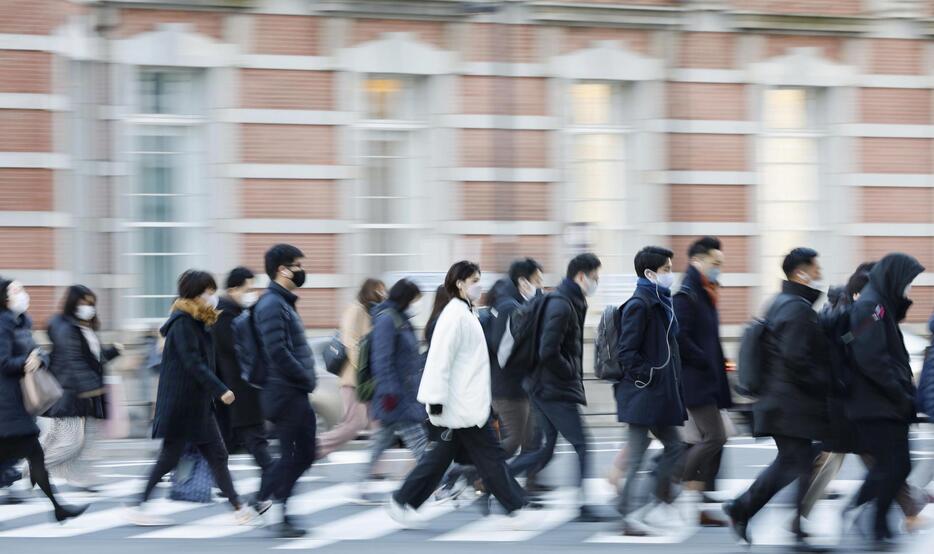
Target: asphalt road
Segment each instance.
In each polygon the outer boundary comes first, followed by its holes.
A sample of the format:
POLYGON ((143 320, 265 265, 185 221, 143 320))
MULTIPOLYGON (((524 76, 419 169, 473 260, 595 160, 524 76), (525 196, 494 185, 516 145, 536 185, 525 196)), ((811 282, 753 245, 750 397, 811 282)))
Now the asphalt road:
MULTIPOLYGON (((13 554, 72 553, 246 553, 297 550, 356 553, 377 549, 380 554, 442 551, 446 554, 489 552, 529 553, 556 552, 603 552, 720 554, 750 552, 747 547, 738 545, 726 529, 703 529, 674 523, 664 536, 642 539, 622 537, 618 532, 619 522, 579 523, 572 521, 576 459, 568 445, 559 445, 559 452, 543 479, 558 489, 544 498, 545 509, 533 515, 532 524, 517 531, 499 515, 483 518, 475 504, 426 506, 427 529, 415 531, 400 530, 379 506, 365 506, 352 503, 366 453, 358 449, 338 452, 309 471, 300 484, 292 506, 299 514, 298 521, 311 531, 305 539, 287 541, 272 538, 262 527, 235 527, 228 505, 219 499, 208 505, 158 500, 159 509, 167 512, 175 525, 162 528, 138 528, 125 523, 125 507, 143 486, 140 480, 151 465, 153 443, 140 448, 121 448, 113 443, 95 469, 104 478, 101 493, 89 495, 61 486, 62 495, 70 502, 94 501, 87 514, 65 525, 50 523, 49 506, 36 490, 23 505, 0 507, 0 552, 13 554)), ((817 542, 835 546, 838 552, 861 552, 859 534, 840 532, 839 514, 846 497, 858 487, 863 473, 858 460, 849 459, 831 489, 844 494, 841 499, 819 501, 808 527, 817 542)), ((741 492, 762 468, 775 457, 772 442, 738 438, 730 440, 719 482, 724 497, 741 492)), ((789 552, 791 535, 786 531, 792 515, 787 490, 752 522, 753 552, 789 552)), ((609 429, 596 432, 591 444, 596 475, 587 481, 588 495, 610 517, 613 493, 602 477, 620 446, 621 430, 609 429)), ((248 456, 234 454, 229 461, 241 495, 255 491, 259 475, 248 456)), ((389 492, 411 462, 406 451, 389 451, 385 465, 391 479, 376 486, 389 492)), ((914 432, 912 447, 916 459, 934 456, 934 432, 914 432)), ((904 538, 904 552, 934 552, 934 531, 904 538)), ((924 513, 934 520, 931 507, 924 513)))

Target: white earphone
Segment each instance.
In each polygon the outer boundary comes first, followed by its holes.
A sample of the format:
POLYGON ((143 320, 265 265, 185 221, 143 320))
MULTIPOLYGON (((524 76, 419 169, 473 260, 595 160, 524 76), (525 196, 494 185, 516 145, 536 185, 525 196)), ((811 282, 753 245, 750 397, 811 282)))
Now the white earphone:
POLYGON ((666 367, 670 364, 672 356, 671 342, 669 338, 671 333, 676 316, 673 309, 673 299, 670 306, 660 299, 659 286, 656 278, 655 285, 655 289, 656 295, 662 305, 670 311, 671 315, 666 332, 666 345, 668 349, 667 357, 665 363, 660 366, 650 368, 650 375, 648 381, 642 381, 638 379, 633 382, 638 389, 645 389, 652 383, 655 371, 660 370, 666 367))

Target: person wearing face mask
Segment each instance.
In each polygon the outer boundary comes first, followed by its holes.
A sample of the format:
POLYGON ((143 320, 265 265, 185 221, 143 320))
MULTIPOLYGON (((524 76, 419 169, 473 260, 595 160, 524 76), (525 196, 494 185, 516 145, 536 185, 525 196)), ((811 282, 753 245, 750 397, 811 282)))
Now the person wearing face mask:
POLYGON ((807 534, 801 524, 804 501, 809 485, 816 453, 815 441, 825 440, 831 434, 828 411, 828 400, 831 377, 830 343, 813 306, 823 294, 821 285, 822 271, 817 251, 807 248, 796 248, 785 257, 782 267, 787 279, 765 315, 768 326, 763 345, 768 356, 768 367, 761 370, 763 381, 759 397, 753 408, 753 432, 756 437, 769 436, 773 438, 778 450, 777 457, 744 494, 724 506, 724 510, 730 518, 733 531, 742 541, 751 542, 747 532, 748 523, 779 491, 796 480, 796 512, 792 524, 797 551, 824 551, 806 541, 807 534))
MULTIPOLYGON (((405 528, 419 527, 420 522, 416 512, 437 488, 447 470, 454 461, 473 463, 488 490, 496 497, 508 513, 517 518, 528 503, 520 487, 507 471, 506 458, 492 426, 492 416, 489 357, 481 325, 472 307, 481 298, 480 268, 470 261, 461 261, 452 266, 445 277, 444 286, 451 298, 438 319, 433 335, 416 400, 426 406, 433 439, 426 453, 407 477, 400 489, 393 494, 387 507, 390 517, 405 528)), ((522 518, 513 520, 518 526, 528 522, 522 518)), ((384 319, 382 326, 387 327, 395 324, 384 319)))
POLYGON ((52 346, 49 368, 62 386, 64 394, 44 415, 52 419, 48 431, 42 436, 43 448, 46 454, 46 466, 53 477, 61 478, 77 488, 91 489, 97 482, 88 459, 88 451, 99 432, 99 422, 107 417, 104 381, 104 365, 120 355, 123 346, 118 344, 108 348, 103 347, 97 334, 100 324, 96 310, 97 298, 93 291, 83 285, 73 285, 67 290, 63 312, 50 319, 48 333, 52 346))
POLYGON ((20 283, 0 278, 0 422, 0 464, 26 459, 30 469, 32 483, 37 484, 53 505, 55 518, 59 523, 77 517, 86 511, 87 506, 69 506, 59 502, 51 485, 48 471, 45 466, 44 453, 39 440, 39 430, 34 417, 27 412, 24 402, 21 383, 26 373, 37 371, 45 362, 40 350, 33 339, 31 319, 27 314, 29 306, 29 296, 20 283))
POLYGON ((869 272, 869 282, 853 305, 850 314, 850 328, 855 329, 850 347, 853 367, 846 406, 847 417, 856 424, 859 452, 871 455, 874 462, 856 499, 846 508, 849 513, 874 501, 873 549, 879 551, 893 550, 897 547, 888 524, 889 508, 911 471, 911 464, 908 439, 909 425, 916 420, 916 391, 909 359, 899 325, 905 318, 912 303, 910 298, 911 284, 925 269, 914 257, 899 252, 883 257, 869 272))
POLYGON ((347 353, 347 361, 340 374, 341 396, 343 408, 343 419, 335 427, 318 437, 317 457, 321 459, 357 437, 369 424, 368 407, 366 403, 360 402, 357 396, 357 377, 359 346, 360 339, 370 332, 372 326, 371 309, 386 299, 386 285, 378 279, 369 278, 364 281, 355 298, 342 314, 340 325, 340 336, 347 353))
POLYGON ((178 297, 172 306, 170 316, 159 332, 165 337, 152 437, 164 439, 159 456, 151 471, 137 507, 129 512, 128 517, 131 523, 144 526, 166 525, 168 521, 151 513, 148 503, 152 492, 165 475, 176 468, 188 444, 194 445, 207 462, 215 481, 235 511, 235 519, 238 524, 245 525, 251 523, 258 515, 242 503, 235 489, 227 463, 228 455, 213 410, 213 403, 216 399, 228 405, 234 403, 235 395, 217 376, 214 370, 213 342, 209 330, 218 320, 216 282, 210 273, 197 270, 187 270, 178 278, 178 297))
POLYGON ((678 428, 687 419, 681 380, 681 359, 677 339, 679 328, 672 301, 671 288, 674 281, 672 270, 672 252, 664 248, 649 246, 642 249, 634 258, 634 266, 638 281, 633 295, 620 309, 619 339, 617 355, 624 378, 614 385, 618 422, 627 423, 626 462, 627 478, 618 498, 617 509, 623 517, 623 535, 642 536, 658 534, 658 527, 669 522, 662 521, 657 524, 649 517, 658 514, 676 523, 680 519, 672 515, 672 482, 680 480, 679 468, 684 448, 678 428), (652 435, 663 444, 664 450, 655 470, 654 500, 644 505, 635 505, 634 493, 645 454, 651 442, 652 435))
POLYGON ((583 333, 589 298, 596 294, 602 262, 594 254, 586 253, 573 258, 568 266, 566 276, 557 289, 546 297, 539 328, 537 358, 536 363, 528 377, 527 389, 540 417, 544 442, 537 450, 522 454, 510 463, 510 470, 514 476, 525 472, 532 476, 538 474, 551 461, 559 434, 573 446, 578 458, 577 480, 580 505, 578 522, 598 522, 604 520, 591 506, 587 505, 583 487, 584 479, 591 471, 587 447, 587 436, 579 406, 587 404, 583 381, 583 333))
POLYGON ((305 535, 306 531, 295 526, 287 510, 288 501, 298 480, 315 461, 315 437, 317 420, 309 399, 316 386, 314 355, 305 335, 305 326, 296 308, 299 297, 296 292, 305 284, 306 276, 302 263, 305 254, 297 247, 286 244, 276 244, 265 253, 265 270, 271 281, 267 289, 253 309, 253 316, 266 382, 261 394, 261 401, 264 417, 274 424, 280 443, 280 456, 264 480, 257 495, 256 506, 261 507, 270 500, 275 503, 276 513, 271 531, 280 538, 297 538, 305 535))
MULTIPOLYGON (((724 261, 720 240, 714 237, 704 237, 694 242, 688 250, 689 263, 678 292, 673 298, 674 312, 678 322, 677 341, 681 359, 684 401, 690 419, 696 428, 700 441, 689 446, 685 454, 683 480, 684 496, 695 506, 700 505, 706 484, 716 478, 723 448, 727 440, 726 431, 721 411, 732 406, 732 398, 726 372, 726 362, 720 341, 718 304, 719 296, 718 281, 724 261)), ((722 516, 708 511, 699 511, 699 523, 704 526, 726 526, 722 516)))
POLYGON ((422 296, 417 285, 407 279, 400 279, 390 290, 387 300, 372 308, 373 328, 370 334, 370 366, 375 384, 373 396, 370 406, 372 418, 381 425, 371 441, 370 460, 365 469, 364 482, 371 478, 372 472, 380 457, 398 438, 414 453, 417 461, 422 459, 428 444, 428 435, 424 424, 425 408, 417 399, 423 364, 419 342, 410 321, 422 296))
POLYGON ((226 426, 222 424, 222 431, 228 451, 232 452, 242 446, 249 452, 265 475, 274 462, 269 452, 258 390, 243 380, 239 363, 236 356, 233 320, 245 310, 252 309, 260 296, 253 290, 255 274, 249 269, 241 266, 230 271, 226 281, 226 293, 219 298, 218 308, 220 312, 213 329, 215 368, 221 380, 235 395, 237 401, 229 406, 218 406, 218 420, 222 409, 225 414, 226 426))

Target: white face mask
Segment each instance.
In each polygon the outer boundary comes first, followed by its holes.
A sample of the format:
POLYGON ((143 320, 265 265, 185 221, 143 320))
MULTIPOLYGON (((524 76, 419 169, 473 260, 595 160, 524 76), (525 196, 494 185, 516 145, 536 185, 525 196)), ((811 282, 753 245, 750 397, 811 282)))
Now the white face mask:
POLYGON ((646 278, 651 281, 659 287, 670 289, 674 283, 675 275, 671 272, 662 274, 654 273, 650 273, 648 270, 646 273, 646 278), (654 274, 654 278, 652 277, 654 274))
POLYGON ((718 282, 720 277, 722 273, 721 269, 718 267, 712 267, 706 272, 706 276, 709 281, 714 283, 718 282))
POLYGON ((95 317, 96 313, 96 307, 91 305, 77 305, 75 316, 79 319, 83 321, 91 321, 95 317))
POLYGON ((538 294, 539 289, 536 287, 529 281, 525 279, 521 279, 519 282, 519 290, 520 294, 525 301, 529 301, 533 298, 538 294))
POLYGON ((204 302, 212 309, 216 309, 220 300, 216 294, 210 294, 204 293, 201 297, 204 302))
POLYGON ((822 280, 812 280, 810 276, 803 272, 799 272, 799 278, 804 281, 806 286, 815 290, 822 291, 824 290, 824 285, 822 280))
POLYGON ((14 314, 19 315, 23 314, 29 309, 30 301, 29 295, 25 291, 21 291, 8 299, 8 307, 14 314))
POLYGON ((249 308, 253 306, 258 301, 259 295, 257 292, 249 291, 244 293, 241 297, 240 304, 244 308, 249 308))
POLYGON ((482 295, 482 287, 479 282, 477 282, 469 287, 467 291, 467 295, 469 300, 473 303, 479 301, 482 295))
POLYGON ((584 274, 584 282, 581 288, 583 293, 587 297, 591 297, 595 295, 597 291, 598 287, 598 281, 584 274))
POLYGON ((422 300, 420 299, 411 303, 406 310, 406 312, 410 318, 414 318, 414 317, 418 316, 421 311, 422 307, 422 300))
POLYGON ((909 283, 906 287, 903 294, 903 297, 907 299, 909 297, 912 290, 912 283, 909 283))

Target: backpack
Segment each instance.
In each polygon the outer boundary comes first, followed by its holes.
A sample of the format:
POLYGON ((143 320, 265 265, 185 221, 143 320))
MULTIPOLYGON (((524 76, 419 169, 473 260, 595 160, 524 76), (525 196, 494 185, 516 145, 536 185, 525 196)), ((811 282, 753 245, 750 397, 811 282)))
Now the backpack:
POLYGON ((232 321, 232 327, 234 338, 234 347, 236 359, 240 368, 241 379, 255 388, 262 389, 266 383, 267 371, 262 359, 259 334, 256 330, 253 318, 252 310, 244 310, 232 321))
POLYGON ((622 307, 608 306, 603 311, 597 330, 595 345, 594 371, 597 378, 613 382, 620 382, 623 377, 623 371, 617 357, 617 352, 620 336, 619 321, 622 307))
MULTIPOLYGON (((376 382, 372 374, 370 363, 372 330, 360 339, 358 346, 357 385, 356 391, 359 402, 368 402, 372 399, 375 392, 376 382)), ((374 323, 379 315, 388 312, 393 319, 394 326, 397 332, 402 327, 403 321, 397 312, 393 309, 387 308, 377 313, 373 318, 374 323)))
POLYGON ((537 295, 530 301, 518 307, 511 312, 504 334, 499 344, 497 359, 501 368, 512 367, 519 368, 525 372, 531 372, 536 366, 538 359, 538 342, 539 330, 546 303, 554 294, 537 295))
POLYGON ((492 350, 496 338, 495 336, 496 332, 495 328, 499 313, 494 307, 485 307, 478 310, 478 318, 480 322, 488 348, 492 350))
POLYGON ((741 339, 737 364, 737 374, 738 380, 737 391, 744 395, 755 396, 761 394, 763 386, 768 369, 769 357, 766 351, 766 341, 771 328, 771 322, 781 309, 795 301, 799 297, 788 297, 780 304, 776 301, 765 318, 754 318, 745 328, 741 339))

